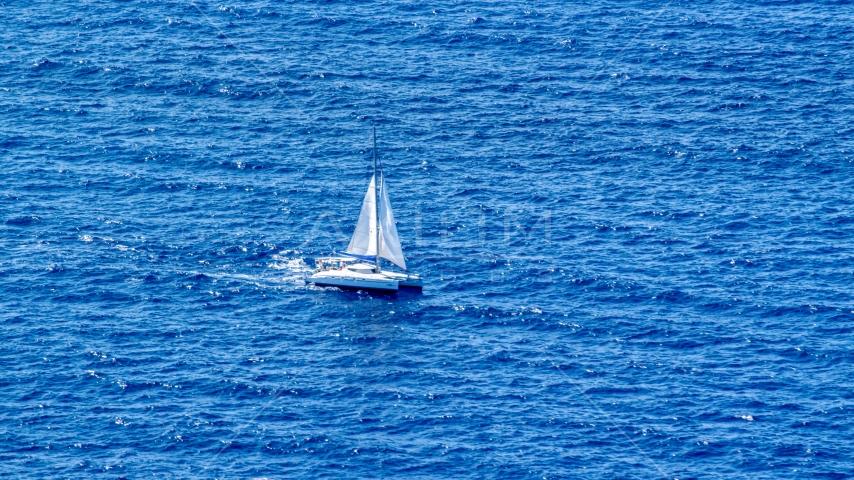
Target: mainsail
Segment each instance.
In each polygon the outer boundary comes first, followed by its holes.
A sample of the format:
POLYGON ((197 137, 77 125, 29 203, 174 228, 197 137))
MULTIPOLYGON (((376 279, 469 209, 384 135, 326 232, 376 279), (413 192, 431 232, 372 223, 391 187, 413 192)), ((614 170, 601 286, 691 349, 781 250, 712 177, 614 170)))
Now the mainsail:
POLYGON ((346 253, 352 254, 358 256, 368 256, 375 257, 377 253, 376 212, 377 211, 375 202, 376 196, 375 190, 376 186, 376 178, 372 177, 366 194, 363 201, 359 218, 355 230, 347 248, 346 253))
POLYGON ((380 177, 380 187, 379 210, 376 205, 376 175, 371 180, 363 202, 359 218, 353 235, 347 248, 346 253, 363 258, 368 257, 377 258, 377 209, 379 212, 380 220, 379 224, 380 232, 379 238, 380 246, 378 255, 405 270, 406 266, 387 191, 383 176, 380 177))

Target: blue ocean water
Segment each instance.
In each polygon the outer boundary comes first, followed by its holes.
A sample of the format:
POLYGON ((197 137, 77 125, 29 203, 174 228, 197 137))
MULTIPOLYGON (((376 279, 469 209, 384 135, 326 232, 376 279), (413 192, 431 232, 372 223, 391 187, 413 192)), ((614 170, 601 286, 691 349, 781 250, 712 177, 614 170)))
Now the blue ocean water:
POLYGON ((854 57, 854 29, 849 2, 604 2, 600 1, 414 2, 26 2, 2 4, 0 74, 0 180, 0 308, 4 341, 0 351, 1 475, 25 478, 577 478, 847 478, 854 475, 854 339, 854 196, 854 57), (315 258, 347 245, 370 174, 370 128, 374 124, 407 262, 427 279, 424 291, 391 296, 308 287, 303 280, 315 258))

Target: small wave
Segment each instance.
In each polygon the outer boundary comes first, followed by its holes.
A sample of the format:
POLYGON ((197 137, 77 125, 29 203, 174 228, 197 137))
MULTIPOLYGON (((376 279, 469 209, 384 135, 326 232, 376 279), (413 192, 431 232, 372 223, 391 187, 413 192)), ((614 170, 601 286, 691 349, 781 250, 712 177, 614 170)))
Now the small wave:
POLYGON ((39 223, 43 220, 39 217, 34 215, 29 216, 24 216, 7 219, 5 223, 7 225, 19 227, 26 227, 35 224, 39 223))

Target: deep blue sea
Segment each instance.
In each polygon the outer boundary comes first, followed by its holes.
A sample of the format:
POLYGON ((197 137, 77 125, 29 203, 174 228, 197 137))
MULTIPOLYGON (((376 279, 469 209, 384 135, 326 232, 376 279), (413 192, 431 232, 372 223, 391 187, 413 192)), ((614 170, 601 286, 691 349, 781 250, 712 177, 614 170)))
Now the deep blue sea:
POLYGON ((12 478, 636 478, 850 478, 854 473, 854 6, 848 1, 431 1, 393 2, 13 1, 0 4, 0 310, 0 476, 12 478), (371 173, 373 124, 408 265, 426 278, 423 293, 374 294, 305 286, 315 258, 347 246, 371 173))

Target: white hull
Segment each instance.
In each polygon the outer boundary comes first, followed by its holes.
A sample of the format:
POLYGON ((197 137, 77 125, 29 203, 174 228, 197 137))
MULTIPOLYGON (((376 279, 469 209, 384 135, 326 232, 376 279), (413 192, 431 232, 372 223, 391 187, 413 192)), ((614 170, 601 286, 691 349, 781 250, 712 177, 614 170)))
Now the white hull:
POLYGON ((423 289, 423 281, 421 277, 416 274, 402 273, 390 271, 382 271, 381 274, 399 282, 399 288, 404 288, 423 289))
POLYGON ((399 287, 398 281, 382 274, 353 272, 346 270, 324 270, 316 273, 306 278, 306 283, 312 283, 319 286, 328 286, 356 290, 369 290, 383 292, 397 292, 399 287))

